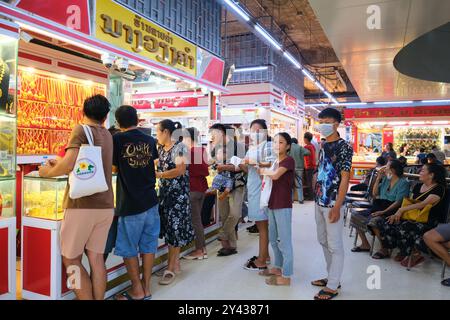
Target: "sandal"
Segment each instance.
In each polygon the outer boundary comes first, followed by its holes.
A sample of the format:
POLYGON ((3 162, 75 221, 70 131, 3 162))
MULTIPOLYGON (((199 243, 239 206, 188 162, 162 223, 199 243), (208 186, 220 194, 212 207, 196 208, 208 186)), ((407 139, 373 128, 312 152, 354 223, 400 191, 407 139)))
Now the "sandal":
POLYGON ((370 252, 370 248, 368 249, 361 248, 360 246, 357 246, 353 248, 352 247, 351 252, 370 252))
POLYGON ((282 283, 277 282, 277 279, 282 276, 271 275, 273 276, 271 276, 265 280, 265 281, 267 285, 278 286, 290 286, 290 280, 288 284, 282 283))
POLYGON ((267 268, 267 266, 262 266, 258 267, 255 262, 257 260, 249 260, 245 266, 244 264, 244 269, 251 271, 257 271, 266 270, 267 268))
POLYGON ((371 257, 374 259, 380 260, 381 259, 389 258, 390 256, 390 254, 385 254, 380 251, 378 252, 377 252, 371 257))
POLYGON ((224 256, 229 256, 235 254, 237 254, 237 250, 233 248, 223 248, 218 252, 217 256, 221 257, 224 256))
POLYGON ((266 277, 277 276, 279 276, 279 274, 277 274, 271 273, 269 269, 268 268, 264 270, 259 272, 258 275, 266 277))
POLYGON ((330 300, 338 296, 338 292, 331 292, 323 290, 322 289, 319 293, 314 296, 314 300, 330 300), (324 297, 326 298, 323 298, 324 297))
MULTIPOLYGON (((425 259, 422 255, 414 257, 411 258, 411 262, 409 267, 412 268, 425 261, 425 259)), ((407 267, 408 267, 409 259, 407 256, 401 263, 402 266, 407 267)))
POLYGON ((446 279, 445 279, 441 281, 441 285, 445 286, 450 287, 450 278, 446 279))
POLYGON ((115 298, 115 300, 121 300, 138 301, 145 300, 145 297, 141 299, 136 299, 131 296, 128 292, 129 291, 126 291, 119 294, 119 297, 122 297, 126 299, 117 299, 117 295, 115 298))
POLYGON ((401 262, 407 257, 400 255, 402 254, 397 254, 394 258, 395 261, 397 262, 401 262))
POLYGON ((159 282, 160 285, 168 285, 172 283, 175 279, 176 278, 176 274, 175 273, 168 270, 165 270, 162 277, 159 282))
MULTIPOLYGON (((326 287, 328 283, 328 279, 322 279, 314 281, 313 282, 312 280, 311 285, 321 287, 326 287)), ((339 283, 338 289, 341 289, 341 285, 339 283)))

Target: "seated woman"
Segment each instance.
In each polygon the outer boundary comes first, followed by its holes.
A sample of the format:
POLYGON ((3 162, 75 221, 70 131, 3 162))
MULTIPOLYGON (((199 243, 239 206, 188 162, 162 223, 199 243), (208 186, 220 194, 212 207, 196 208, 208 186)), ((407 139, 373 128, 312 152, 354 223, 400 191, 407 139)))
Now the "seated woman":
MULTIPOLYGON (((436 228, 424 234, 424 240, 428 247, 437 255, 450 267, 450 223, 445 224, 441 224, 436 228)), ((441 284, 445 286, 450 287, 450 278, 442 280, 441 284)))
MULTIPOLYGON (((387 217, 395 213, 397 209, 401 206, 403 198, 408 196, 410 187, 409 183, 403 176, 403 167, 399 160, 392 160, 387 167, 380 169, 375 182, 373 191, 374 201, 369 213, 358 213, 352 215, 352 221, 358 220, 361 223, 365 224, 370 228, 377 225, 377 221, 383 220, 387 217)), ((357 230, 358 234, 362 241, 361 245, 356 247, 351 250, 353 252, 370 252, 370 245, 363 231, 361 230, 357 230)), ((377 229, 372 229, 376 236, 379 237, 379 233, 377 229)))
POLYGON ((364 182, 355 185, 350 188, 351 191, 367 191, 367 190, 369 186, 370 178, 374 170, 376 170, 386 165, 387 162, 386 159, 380 156, 376 160, 376 167, 373 168, 365 175, 364 182))
POLYGON ((422 167, 419 179, 422 183, 416 185, 413 191, 413 199, 420 200, 420 202, 400 208, 395 214, 385 220, 377 222, 377 227, 380 231, 383 248, 372 257, 376 259, 382 259, 390 256, 392 250, 396 248, 400 250, 395 260, 402 263, 403 267, 408 265, 408 256, 415 252, 411 262, 411 268, 424 260, 415 248, 415 244, 420 240, 424 233, 436 227, 439 222, 445 221, 444 204, 444 199, 446 184, 445 178, 446 172, 444 167, 436 164, 427 164, 422 167), (402 220, 402 215, 409 210, 419 209, 419 211, 428 205, 432 205, 427 223, 422 223, 406 220, 402 220))

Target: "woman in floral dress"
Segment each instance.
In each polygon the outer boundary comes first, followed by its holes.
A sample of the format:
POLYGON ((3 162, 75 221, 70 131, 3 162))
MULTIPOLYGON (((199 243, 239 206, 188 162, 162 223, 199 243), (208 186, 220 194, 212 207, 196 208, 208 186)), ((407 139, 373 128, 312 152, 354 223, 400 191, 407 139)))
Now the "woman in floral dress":
POLYGON ((158 149, 159 157, 156 176, 159 180, 159 205, 161 224, 161 233, 169 247, 168 268, 164 273, 159 283, 165 285, 172 283, 176 275, 181 272, 179 258, 180 248, 190 243, 194 238, 194 232, 191 213, 189 178, 186 159, 187 149, 185 145, 174 138, 176 135, 180 136, 181 124, 167 119, 160 122, 157 127, 157 138, 159 145, 158 149))

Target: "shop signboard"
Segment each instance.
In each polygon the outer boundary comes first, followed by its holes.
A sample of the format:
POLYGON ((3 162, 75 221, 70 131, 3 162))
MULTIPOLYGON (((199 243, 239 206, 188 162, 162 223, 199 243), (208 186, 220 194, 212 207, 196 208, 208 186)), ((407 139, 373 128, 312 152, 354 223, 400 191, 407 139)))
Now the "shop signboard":
POLYGON ((222 85, 224 68, 225 64, 224 61, 215 56, 211 53, 203 49, 199 48, 197 50, 197 77, 204 80, 220 85, 222 85))
POLYGON ((381 108, 370 108, 348 109, 344 109, 344 114, 346 119, 366 119, 397 118, 422 117, 450 117, 450 106, 423 106, 421 107, 403 107, 381 108))
POLYGON ((15 4, 18 8, 22 9, 72 29, 90 35, 90 20, 88 0, 48 0, 44 1, 28 0, 20 0, 15 4))
POLYGON ((143 57, 164 65, 170 66, 193 76, 197 76, 197 47, 193 44, 126 8, 110 0, 96 1, 95 18, 95 37, 100 40, 113 45, 119 48, 139 55, 143 57))
POLYGON ((168 98, 160 98, 151 100, 147 100, 137 101, 132 104, 137 109, 156 109, 171 108, 194 107, 198 106, 198 99, 193 97, 172 97, 168 98))
POLYGON ((290 113, 295 114, 296 114, 297 108, 298 108, 297 99, 294 97, 284 92, 283 95, 283 104, 290 113))

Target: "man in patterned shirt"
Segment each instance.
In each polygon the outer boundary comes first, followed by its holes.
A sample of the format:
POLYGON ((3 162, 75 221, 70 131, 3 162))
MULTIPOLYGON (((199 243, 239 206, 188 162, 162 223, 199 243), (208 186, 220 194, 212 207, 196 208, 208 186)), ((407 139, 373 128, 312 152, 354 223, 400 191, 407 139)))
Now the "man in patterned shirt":
POLYGON ((316 300, 328 300, 337 296, 344 265, 343 230, 343 206, 348 188, 353 152, 352 147, 344 140, 340 138, 337 130, 342 119, 341 113, 337 110, 332 108, 326 108, 319 114, 320 128, 321 133, 326 139, 319 154, 319 161, 315 191, 317 234, 319 243, 322 245, 327 266, 328 276, 324 279, 313 281, 312 285, 324 287, 315 297, 316 300))

